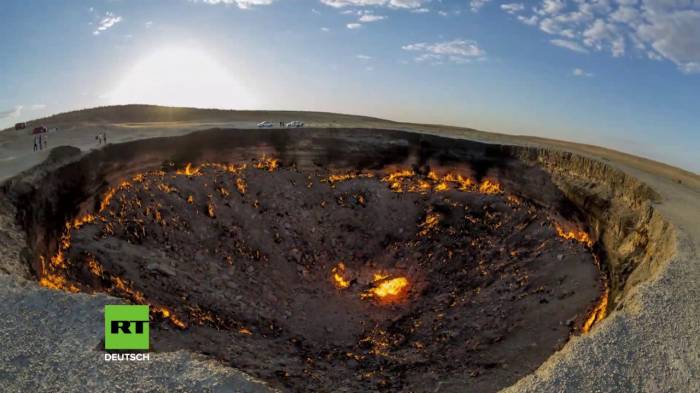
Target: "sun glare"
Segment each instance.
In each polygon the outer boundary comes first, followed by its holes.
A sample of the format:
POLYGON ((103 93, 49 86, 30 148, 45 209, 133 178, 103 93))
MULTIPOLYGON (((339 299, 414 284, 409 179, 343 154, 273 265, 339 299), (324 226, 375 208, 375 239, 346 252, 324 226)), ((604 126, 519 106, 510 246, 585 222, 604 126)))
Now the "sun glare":
POLYGON ((242 85, 239 78, 233 75, 233 71, 203 51, 192 48, 164 48, 150 54, 139 61, 129 70, 109 95, 109 99, 112 104, 154 104, 170 106, 182 106, 206 108, 246 109, 255 107, 255 99, 242 85))

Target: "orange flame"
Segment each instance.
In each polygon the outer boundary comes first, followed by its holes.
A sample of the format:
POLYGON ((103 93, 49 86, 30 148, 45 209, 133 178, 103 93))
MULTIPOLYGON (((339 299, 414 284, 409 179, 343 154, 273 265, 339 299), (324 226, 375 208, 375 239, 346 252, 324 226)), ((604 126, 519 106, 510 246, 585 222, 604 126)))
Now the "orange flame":
POLYGON ((258 169, 263 169, 267 170, 271 172, 275 171, 279 166, 279 162, 278 160, 273 158, 269 158, 264 155, 263 156, 260 161, 255 164, 254 167, 258 169))
POLYGON ((236 179, 236 187, 238 191, 241 195, 245 194, 247 190, 247 185, 246 181, 242 178, 240 178, 240 177, 236 179))
POLYGON ((105 195, 102 200, 100 204, 99 212, 103 211, 109 206, 110 202, 114 195, 116 191, 116 189, 114 188, 110 188, 105 195))
POLYGON ((495 194, 503 192, 503 191, 499 183, 496 182, 488 179, 485 179, 479 186, 479 192, 486 194, 495 194))
POLYGON ((593 243, 589 235, 585 231, 577 230, 576 229, 567 231, 562 228, 559 223, 555 223, 556 230, 558 235, 559 236, 565 239, 579 241, 577 242, 584 243, 588 248, 592 247, 593 243))
POLYGON ((192 176, 199 175, 200 173, 200 168, 191 166, 191 163, 187 163, 184 169, 177 170, 175 174, 181 175, 192 176))
POLYGON ((606 288, 598 303, 582 326, 582 332, 585 333, 589 332, 594 325, 596 323, 603 319, 607 314, 607 310, 609 298, 609 290, 606 286, 606 288))
POLYGON ((239 333, 250 336, 252 335, 252 333, 249 329, 245 328, 240 328, 239 331, 239 333))
POLYGON ((337 288, 342 289, 349 287, 350 281, 346 280, 344 276, 345 272, 345 266, 343 262, 339 262, 337 266, 333 268, 331 272, 333 273, 332 278, 334 284, 337 288))
POLYGON ((376 298, 382 301, 389 302, 400 300, 405 296, 409 287, 409 280, 405 277, 398 277, 389 279, 382 275, 375 275, 375 281, 376 286, 363 293, 361 298, 376 298))
POLYGON ((402 180, 406 178, 412 177, 416 174, 413 170, 405 169, 406 170, 401 170, 391 173, 380 180, 389 184, 391 190, 395 192, 403 192, 402 180))

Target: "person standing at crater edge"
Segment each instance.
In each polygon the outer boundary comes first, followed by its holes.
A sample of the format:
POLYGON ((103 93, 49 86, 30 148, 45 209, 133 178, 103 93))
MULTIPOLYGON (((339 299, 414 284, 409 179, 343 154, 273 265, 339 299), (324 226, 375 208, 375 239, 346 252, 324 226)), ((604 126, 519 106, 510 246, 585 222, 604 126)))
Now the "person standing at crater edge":
POLYGON ((36 151, 38 150, 38 143, 37 138, 38 137, 34 136, 34 145, 33 150, 36 151))

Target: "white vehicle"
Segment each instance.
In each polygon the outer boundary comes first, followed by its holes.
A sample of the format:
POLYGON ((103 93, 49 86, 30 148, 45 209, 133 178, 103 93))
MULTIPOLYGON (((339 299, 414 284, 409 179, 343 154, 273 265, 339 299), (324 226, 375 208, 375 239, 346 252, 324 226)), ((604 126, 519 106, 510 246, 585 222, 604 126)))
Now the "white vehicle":
POLYGON ((273 124, 271 122, 267 121, 264 121, 257 124, 258 129, 259 128, 269 128, 273 127, 273 124))
POLYGON ((291 122, 286 124, 286 127, 289 128, 299 128, 304 126, 304 123, 300 121, 293 121, 291 122))

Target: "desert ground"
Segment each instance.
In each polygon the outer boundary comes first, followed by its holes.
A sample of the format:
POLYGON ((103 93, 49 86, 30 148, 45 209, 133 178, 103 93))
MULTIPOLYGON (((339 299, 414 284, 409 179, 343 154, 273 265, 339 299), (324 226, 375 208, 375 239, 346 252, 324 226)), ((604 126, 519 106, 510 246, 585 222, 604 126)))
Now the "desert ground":
MULTIPOLYGON (((433 125, 402 123, 367 117, 326 113, 258 111, 223 111, 137 106, 125 106, 79 111, 29 122, 28 129, 40 124, 59 129, 48 134, 48 147, 73 146, 85 152, 100 148, 95 138, 98 133, 106 133, 109 145, 151 138, 179 136, 206 129, 253 129, 259 121, 303 121, 306 128, 370 129, 407 131, 489 143, 511 145, 569 154, 598 162, 649 188, 653 194, 651 205, 665 222, 662 233, 669 242, 647 258, 641 276, 632 275, 623 298, 590 333, 575 336, 536 370, 502 391, 507 392, 700 392, 700 258, 700 176, 668 165, 599 147, 531 137, 489 133, 471 129, 433 125)), ((183 350, 152 354, 150 363, 106 363, 97 360, 103 327, 102 306, 116 300, 105 294, 75 294, 43 288, 32 277, 21 251, 27 240, 12 216, 0 213, 0 316, 4 321, 0 334, 0 382, 7 391, 150 391, 274 392, 267 384, 209 358, 183 350)), ((31 132, 8 129, 0 132, 0 183, 12 178, 47 160, 50 150, 33 152, 31 132)), ((435 391, 454 391, 455 387, 436 384, 435 391)), ((470 392, 469 381, 464 381, 463 391, 470 392)), ((621 249, 635 246, 625 243, 621 249)), ((646 227, 642 231, 657 231, 646 227)))

